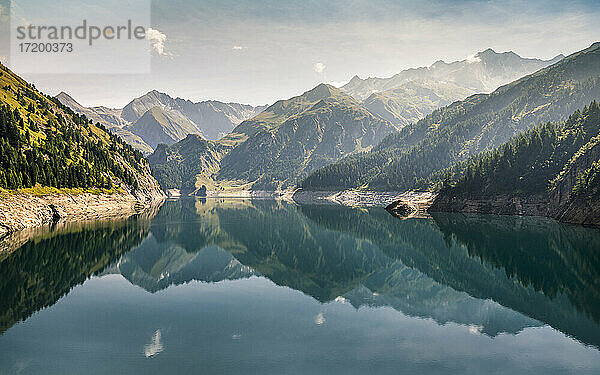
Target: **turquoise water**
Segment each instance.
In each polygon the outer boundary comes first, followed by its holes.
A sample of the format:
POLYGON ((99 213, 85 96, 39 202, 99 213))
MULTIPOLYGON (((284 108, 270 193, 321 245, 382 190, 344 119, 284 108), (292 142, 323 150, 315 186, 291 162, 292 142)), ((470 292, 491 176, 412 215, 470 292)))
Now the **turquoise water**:
POLYGON ((380 209, 357 209, 332 206, 299 206, 266 200, 170 200, 152 217, 59 228, 40 233, 0 260, 0 373, 47 374, 248 374, 419 374, 455 373, 600 374, 600 231, 593 229, 562 225, 547 219, 449 214, 436 214, 432 218, 399 220, 380 209))

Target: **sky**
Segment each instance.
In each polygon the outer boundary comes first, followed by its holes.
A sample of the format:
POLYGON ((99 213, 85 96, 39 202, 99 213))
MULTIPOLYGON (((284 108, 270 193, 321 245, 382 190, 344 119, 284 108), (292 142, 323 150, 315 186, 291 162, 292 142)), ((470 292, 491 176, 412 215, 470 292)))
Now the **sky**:
MULTIPOLYGON (((429 66, 437 60, 452 61, 460 60, 488 48, 501 52, 510 50, 524 57, 551 58, 561 53, 567 55, 587 47, 600 38, 600 1, 561 1, 551 0, 529 1, 397 1, 385 0, 363 1, 214 0, 208 1, 176 0, 152 0, 150 8, 151 26, 151 73, 105 74, 21 74, 45 93, 54 95, 61 91, 67 92, 82 104, 121 107, 133 99, 155 88, 172 96, 198 101, 211 99, 260 105, 297 95, 323 82, 341 85, 355 75, 362 77, 387 77, 409 67, 429 66)), ((0 27, 0 61, 10 63, 5 21, 0 27)), ((0 23, 6 19, 7 0, 0 0, 0 23)), ((57 0, 52 2, 59 9, 66 9, 72 0, 57 0)))

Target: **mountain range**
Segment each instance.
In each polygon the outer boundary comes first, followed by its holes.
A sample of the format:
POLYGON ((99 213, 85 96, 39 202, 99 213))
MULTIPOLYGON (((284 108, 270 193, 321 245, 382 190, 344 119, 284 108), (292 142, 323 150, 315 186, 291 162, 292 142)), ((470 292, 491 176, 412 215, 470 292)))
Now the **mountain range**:
POLYGON ((488 93, 503 85, 560 61, 565 56, 559 55, 549 60, 523 58, 511 51, 498 53, 491 49, 487 49, 464 60, 449 63, 439 60, 430 66, 408 69, 388 78, 370 78, 364 79, 354 76, 342 89, 361 102, 372 112, 401 127, 417 121, 439 108, 477 93, 488 93))
POLYGON ((472 156, 499 146, 514 136, 543 122, 565 120, 571 113, 600 98, 600 43, 595 43, 591 47, 573 54, 552 65, 499 88, 490 94, 476 94, 435 111, 423 119, 387 137, 370 152, 353 155, 314 172, 301 183, 302 188, 310 190, 335 190, 353 188, 384 190, 404 190, 416 188, 429 188, 442 179, 445 169, 472 156))
POLYGON ((192 138, 172 147, 159 149, 149 159, 163 188, 193 191, 204 185, 210 190, 221 192, 228 190, 283 190, 297 185, 304 177, 345 157, 375 149, 384 136, 394 134, 433 110, 479 91, 484 91, 561 60, 562 54, 551 60, 525 59, 511 52, 501 53, 487 50, 476 54, 473 58, 448 64, 440 61, 427 68, 408 69, 388 79, 371 78, 364 81, 356 77, 340 89, 323 83, 295 98, 278 101, 256 116, 243 122, 221 141, 213 142, 192 138), (366 95, 366 90, 375 91, 380 91, 366 95), (197 151, 191 144, 197 144, 197 151))
POLYGON ((121 109, 114 109, 103 107, 84 107, 63 91, 56 96, 62 103, 78 113, 84 115, 95 122, 99 122, 137 149, 146 154, 151 153, 160 143, 171 144, 183 139, 189 134, 196 134, 208 139, 216 140, 226 134, 243 121, 254 116, 262 111, 267 106, 253 106, 235 103, 225 103, 217 101, 204 101, 195 103, 191 101, 178 98, 173 98, 166 94, 153 90, 142 96, 134 99, 121 109))
POLYGON ((321 84, 313 89, 293 98, 278 101, 253 118, 242 122, 227 136, 218 141, 208 141, 192 135, 170 147, 159 147, 149 159, 159 181, 165 189, 173 188, 189 191, 204 185, 209 189, 219 191, 231 189, 280 190, 294 186, 304 176, 316 169, 336 161, 349 154, 364 150, 368 150, 377 144, 387 135, 397 130, 396 126, 369 112, 357 101, 339 89, 325 84, 321 84))
POLYGON ((407 69, 388 78, 382 78, 372 77, 364 79, 355 76, 341 88, 358 100, 364 100, 374 93, 393 89, 399 87, 408 82, 422 80, 437 81, 455 85, 470 90, 474 93, 484 93, 494 91, 497 87, 555 63, 565 57, 561 54, 549 60, 524 58, 511 51, 499 53, 489 48, 463 60, 447 63, 441 60, 436 61, 431 66, 407 69))

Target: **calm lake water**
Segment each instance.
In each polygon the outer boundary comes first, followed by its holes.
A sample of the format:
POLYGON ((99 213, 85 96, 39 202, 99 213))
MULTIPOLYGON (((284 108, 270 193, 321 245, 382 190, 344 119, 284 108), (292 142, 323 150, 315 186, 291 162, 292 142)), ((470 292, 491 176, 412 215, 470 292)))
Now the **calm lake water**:
POLYGON ((421 374, 465 373, 470 374, 600 374, 600 231, 593 229, 562 225, 547 219, 449 214, 437 214, 428 219, 397 220, 382 209, 357 209, 332 206, 298 206, 267 200, 170 200, 152 217, 141 217, 123 221, 66 227, 40 233, 24 244, 5 244, 19 249, 0 257, 0 374, 421 374))

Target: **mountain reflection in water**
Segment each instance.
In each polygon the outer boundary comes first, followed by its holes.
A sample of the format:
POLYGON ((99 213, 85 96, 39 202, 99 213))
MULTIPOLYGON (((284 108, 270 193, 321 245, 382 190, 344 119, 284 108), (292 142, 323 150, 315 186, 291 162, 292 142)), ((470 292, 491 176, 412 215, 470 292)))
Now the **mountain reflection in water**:
MULTIPOLYGON (((39 309, 53 305, 74 287, 93 275, 104 277, 115 274, 153 294, 194 281, 216 283, 226 280, 265 278, 277 285, 297 290, 322 303, 334 301, 348 303, 358 309, 388 307, 406 316, 431 319, 440 325, 451 323, 467 326, 471 333, 495 337, 501 334, 515 335, 528 327, 549 326, 587 345, 600 348, 600 232, 594 229, 566 226, 547 219, 454 214, 435 214, 429 219, 397 220, 381 209, 363 209, 334 206, 298 206, 270 200, 182 199, 165 203, 155 216, 46 232, 33 238, 0 260, 0 330, 6 334, 16 322, 26 320, 39 309)), ((161 357, 167 332, 156 327, 146 335, 145 357, 161 357)), ((312 317, 316 326, 328 326, 328 317, 322 311, 312 317)), ((244 335, 233 331, 231 340, 244 340, 244 335)))

